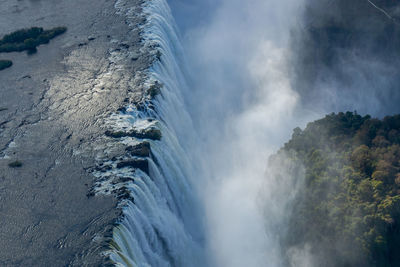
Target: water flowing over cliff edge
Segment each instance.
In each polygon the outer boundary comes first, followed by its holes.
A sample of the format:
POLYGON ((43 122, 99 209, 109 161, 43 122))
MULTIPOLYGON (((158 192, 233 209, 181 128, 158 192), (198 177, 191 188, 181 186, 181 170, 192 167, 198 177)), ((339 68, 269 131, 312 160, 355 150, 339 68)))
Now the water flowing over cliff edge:
MULTIPOLYGON (((286 33, 275 39, 273 35, 263 36, 262 43, 255 46, 256 54, 250 55, 245 71, 251 79, 252 92, 246 92, 246 86, 238 84, 228 90, 230 83, 220 88, 205 82, 197 83, 193 79, 193 65, 188 66, 168 4, 163 0, 143 1, 143 15, 146 21, 141 27, 143 47, 155 57, 152 66, 143 73, 139 73, 146 97, 111 116, 107 128, 108 139, 125 145, 127 153, 110 161, 100 162, 99 182, 94 191, 105 193, 116 192, 123 195, 121 205, 124 216, 114 231, 109 257, 117 264, 137 266, 237 266, 245 264, 255 266, 269 262, 271 266, 280 266, 280 258, 276 231, 282 221, 286 200, 270 194, 272 189, 278 191, 283 188, 269 188, 264 180, 267 158, 289 134, 282 134, 294 126, 293 115, 296 109, 297 95, 291 88, 286 72, 285 50, 288 40, 286 33), (269 209, 269 220, 265 222, 262 208, 257 201, 262 187, 266 190, 264 198, 275 203, 269 209), (237 104, 246 93, 253 94, 259 97, 244 104, 237 104), (205 103, 215 96, 215 100, 205 103), (246 161, 253 157, 257 160, 246 161), (256 59, 261 54, 261 60, 256 59)), ((123 7, 127 2, 117 1, 116 8, 128 16, 138 16, 123 7)), ((225 82, 226 76, 219 80, 225 82)))
POLYGON ((150 68, 142 73, 136 73, 137 79, 141 81, 139 85, 146 94, 134 104, 125 106, 118 114, 112 115, 108 122, 106 134, 109 140, 126 146, 126 154, 108 161, 99 162, 99 169, 93 174, 100 179, 94 190, 97 193, 117 193, 121 198, 120 205, 123 211, 123 217, 114 230, 111 246, 112 250, 108 253, 112 261, 118 265, 129 266, 207 266, 204 248, 204 237, 200 205, 196 190, 193 184, 195 159, 187 152, 191 143, 196 142, 196 134, 182 96, 182 91, 187 89, 183 65, 182 50, 177 35, 174 22, 167 4, 164 0, 145 1, 142 5, 142 14, 131 12, 129 4, 123 0, 118 0, 115 5, 118 12, 127 16, 127 20, 143 15, 147 21, 140 27, 143 46, 147 53, 153 55, 153 62, 150 68))
MULTIPOLYGON (((399 7, 394 1, 296 0, 269 1, 261 0, 80 0, 58 1, 4 0, 0 12, 0 36, 23 28, 42 27, 46 29, 61 26, 67 31, 50 42, 37 47, 35 54, 17 53, 1 53, 2 58, 12 60, 12 66, 0 72, 0 210, 3 220, 0 227, 0 266, 51 266, 222 266, 320 266, 312 250, 300 237, 290 249, 284 245, 286 235, 297 221, 290 223, 294 200, 307 196, 304 183, 310 176, 289 150, 267 160, 289 139, 292 129, 333 111, 357 110, 379 116, 398 112, 399 20, 399 7)), ((370 118, 358 137, 368 134, 364 144, 380 147, 396 141, 398 116, 378 121, 370 118), (377 131, 376 125, 388 125, 396 131, 377 131)), ((356 126, 361 118, 356 111, 327 116, 356 126)), ((399 165, 381 164, 377 170, 390 166, 390 175, 372 174, 372 180, 392 178, 399 165)), ((385 215, 378 219, 393 229, 395 221, 385 215)), ((384 208, 390 208, 397 203, 397 197, 385 199, 384 208)), ((302 136, 301 129, 295 128, 293 141, 302 136)), ((384 258, 386 246, 381 246, 378 257, 384 258)), ((306 142, 315 143, 310 135, 305 134, 306 142)), ((376 238, 375 244, 382 244, 383 238, 376 238)), ((318 257, 327 260, 323 251, 318 257)), ((364 193, 370 188, 367 180, 364 193)))

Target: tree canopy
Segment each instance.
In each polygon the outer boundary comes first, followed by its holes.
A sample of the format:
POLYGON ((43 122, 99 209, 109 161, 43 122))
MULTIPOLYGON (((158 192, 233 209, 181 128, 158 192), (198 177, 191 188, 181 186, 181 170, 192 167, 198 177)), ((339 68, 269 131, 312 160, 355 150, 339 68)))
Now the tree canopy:
POLYGON ((296 128, 290 141, 286 143, 279 153, 292 152, 305 167, 305 178, 304 185, 293 202, 293 211, 290 216, 289 231, 282 241, 285 247, 294 247, 306 244, 311 247, 311 252, 320 266, 400 266, 400 115, 386 117, 380 120, 350 112, 331 114, 320 120, 308 124, 304 130, 296 128))

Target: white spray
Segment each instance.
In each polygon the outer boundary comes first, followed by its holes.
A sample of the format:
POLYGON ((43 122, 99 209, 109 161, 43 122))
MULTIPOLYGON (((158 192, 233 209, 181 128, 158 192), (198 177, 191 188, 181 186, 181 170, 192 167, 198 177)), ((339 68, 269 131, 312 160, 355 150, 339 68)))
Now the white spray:
POLYGON ((290 28, 294 26, 301 11, 302 1, 221 0, 207 22, 200 23, 199 27, 186 32, 185 43, 192 70, 192 79, 196 89, 187 94, 186 98, 191 104, 190 111, 203 140, 201 154, 203 170, 206 170, 200 186, 206 211, 208 250, 215 266, 269 266, 274 267, 282 265, 282 255, 280 255, 279 236, 284 227, 285 210, 296 189, 281 183, 284 188, 277 187, 275 178, 267 168, 268 159, 283 143, 289 139, 293 128, 315 118, 315 114, 307 113, 298 106, 298 94, 291 88, 288 65, 290 28))
MULTIPOLYGON (((115 249, 110 256, 116 263, 135 266, 281 266, 281 258, 275 226, 282 222, 283 205, 259 202, 259 195, 270 195, 274 187, 274 179, 266 177, 268 157, 290 136, 291 130, 300 123, 310 119, 308 115, 298 116, 297 95, 291 88, 286 64, 288 51, 289 30, 300 7, 299 1, 287 0, 278 2, 257 0, 247 1, 221 0, 209 24, 189 33, 185 48, 189 54, 190 86, 185 81, 186 67, 172 17, 165 0, 145 1, 144 10, 148 19, 145 29, 144 40, 160 53, 160 58, 149 71, 149 84, 158 81, 163 85, 162 94, 153 101, 154 110, 138 111, 134 109, 128 109, 127 115, 134 124, 152 117, 158 120, 156 127, 162 130, 163 138, 159 141, 150 141, 154 160, 150 160, 150 177, 141 171, 135 171, 135 183, 129 187, 135 203, 129 203, 124 210, 125 218, 114 234, 115 249), (202 209, 199 204, 196 192, 200 192, 200 199, 205 211, 205 229, 203 229, 202 209), (191 117, 195 120, 194 132, 191 117), (265 208, 269 217, 265 217, 265 208)), ((284 203, 288 201, 287 195, 267 199, 284 203)))
MULTIPOLYGON (((126 202, 123 209, 124 217, 120 225, 115 228, 111 245, 113 249, 110 253, 110 257, 117 266, 207 266, 207 258, 204 254, 204 232, 201 218, 201 211, 196 191, 193 186, 194 166, 195 161, 187 151, 190 144, 196 143, 196 135, 182 97, 182 92, 187 86, 182 71, 184 62, 180 57, 181 49, 169 8, 164 0, 151 0, 144 3, 142 8, 147 20, 142 29, 145 49, 156 58, 152 66, 147 72, 146 80, 142 86, 148 89, 158 83, 162 85, 161 92, 150 101, 146 102, 143 108, 139 109, 133 106, 128 106, 125 111, 115 116, 115 120, 111 123, 116 131, 131 129, 140 130, 159 129, 163 135, 160 141, 147 139, 151 146, 151 157, 146 158, 149 164, 149 175, 138 169, 133 170, 129 167, 111 171, 107 174, 133 178, 133 182, 124 185, 129 189, 132 200, 126 202)), ((116 3, 121 13, 134 16, 125 1, 121 0, 116 3)), ((120 140, 125 144, 136 144, 143 141, 138 138, 130 137, 125 137, 120 140)))

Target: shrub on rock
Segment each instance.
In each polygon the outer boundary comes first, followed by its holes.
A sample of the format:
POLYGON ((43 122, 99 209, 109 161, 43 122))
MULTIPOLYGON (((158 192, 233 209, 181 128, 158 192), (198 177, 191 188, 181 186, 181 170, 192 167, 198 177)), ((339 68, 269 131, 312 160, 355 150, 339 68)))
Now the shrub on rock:
POLYGON ((6 35, 0 40, 0 52, 15 52, 28 51, 28 53, 32 53, 36 52, 36 47, 42 44, 45 44, 49 42, 49 40, 67 31, 67 27, 57 27, 49 30, 45 30, 42 28, 37 27, 33 27, 29 29, 22 29, 6 35))
POLYGON ((8 68, 12 66, 12 61, 8 60, 0 60, 0 71, 4 69, 8 68))
POLYGON ((14 161, 8 164, 9 167, 13 168, 17 168, 22 167, 22 162, 21 162, 17 160, 18 161, 14 161))

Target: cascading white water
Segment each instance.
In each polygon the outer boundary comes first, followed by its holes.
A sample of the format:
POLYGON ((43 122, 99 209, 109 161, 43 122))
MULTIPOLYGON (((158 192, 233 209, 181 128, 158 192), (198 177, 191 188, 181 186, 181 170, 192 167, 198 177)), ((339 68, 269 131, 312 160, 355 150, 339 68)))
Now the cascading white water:
MULTIPOLYGON (((197 72, 189 90, 186 80, 185 61, 173 18, 166 0, 146 0, 143 9, 147 22, 142 28, 145 48, 158 58, 147 72, 144 87, 150 88, 157 82, 162 83, 161 94, 145 103, 144 109, 129 107, 118 115, 117 123, 138 129, 159 128, 163 134, 160 141, 148 140, 151 144, 152 156, 149 160, 149 175, 140 170, 121 169, 113 175, 128 175, 134 178, 134 182, 125 184, 134 200, 124 207, 124 219, 114 232, 113 250, 109 256, 117 265, 140 266, 214 266, 228 267, 257 266, 285 266, 287 256, 292 266, 309 266, 307 252, 300 250, 295 256, 287 255, 279 246, 280 235, 285 231, 287 214, 302 177, 291 177, 290 169, 295 166, 282 155, 283 159, 274 161, 274 168, 267 168, 268 159, 289 137, 292 129, 323 115, 327 110, 307 110, 298 102, 299 96, 292 87, 289 60, 291 49, 289 40, 291 27, 296 24, 304 2, 296 0, 268 1, 264 0, 215 0, 215 15, 207 25, 194 30, 186 48, 190 50, 191 72, 197 72), (188 110, 195 120, 195 128, 199 131, 200 139, 196 135, 188 110), (197 195, 196 188, 201 188, 201 193, 197 195), (278 169, 279 175, 275 176, 274 169, 278 169)), ((127 137, 121 141, 127 144, 136 144, 143 140, 127 137)), ((201 5, 204 0, 191 0, 201 5)))
MULTIPOLYGON (((131 106, 117 116, 116 123, 122 125, 129 125, 138 129, 158 128, 162 134, 161 140, 147 140, 151 146, 151 158, 147 158, 149 165, 149 175, 138 169, 133 171, 128 168, 118 170, 119 173, 133 178, 134 182, 126 184, 133 201, 128 201, 123 209, 124 217, 120 225, 115 228, 112 243, 113 249, 110 253, 110 257, 117 266, 206 266, 203 245, 204 238, 201 215, 196 191, 193 186, 193 180, 194 161, 187 152, 188 147, 196 138, 189 115, 187 114, 181 91, 187 87, 185 78, 182 72, 184 62, 180 45, 168 5, 164 0, 150 0, 143 3, 143 12, 148 22, 142 28, 145 47, 158 56, 147 73, 147 79, 143 85, 148 88, 157 83, 162 85, 161 93, 145 104, 141 110, 131 106)), ((131 137, 125 137, 120 141, 127 143, 138 143, 143 140, 131 137)))
MULTIPOLYGON (((263 11, 268 10, 271 17, 276 10, 262 0, 256 1, 262 8, 249 25, 242 25, 238 22, 232 24, 235 30, 248 31, 245 26, 254 26, 256 30, 251 42, 232 35, 229 40, 216 39, 226 26, 225 21, 217 22, 217 31, 208 32, 199 43, 204 46, 195 52, 203 53, 208 63, 197 78, 205 80, 210 77, 211 82, 198 82, 196 90, 187 87, 185 61, 173 18, 166 0, 149 0, 144 2, 143 9, 147 22, 142 28, 144 44, 157 58, 148 71, 145 87, 149 88, 158 82, 162 84, 161 93, 139 110, 130 106, 118 116, 117 122, 134 128, 159 128, 162 133, 161 141, 147 140, 151 143, 152 157, 149 161, 149 175, 141 171, 118 170, 135 178, 135 182, 126 184, 134 201, 127 204, 124 209, 125 218, 115 230, 111 258, 117 265, 146 266, 281 266, 282 262, 278 242, 279 228, 291 188, 285 189, 274 187, 273 180, 265 177, 268 158, 288 136, 299 121, 294 114, 297 107, 297 94, 292 90, 287 74, 285 55, 287 51, 287 36, 275 36, 279 30, 271 28, 266 35, 260 24, 263 11), (188 110, 196 119, 196 127, 201 130, 201 138, 197 137, 188 110), (258 196, 262 187, 266 188, 264 203, 260 206, 258 196), (227 77, 223 75, 225 67, 235 72, 227 77), (267 204, 268 218, 264 217, 262 209, 267 204), (250 101, 242 101, 246 94, 251 97, 250 101), (239 50, 243 55, 236 57, 229 57, 230 53, 240 55, 239 50), (190 108, 185 105, 188 99, 191 104, 190 108), (277 191, 286 194, 277 196, 277 191), (202 190, 198 195, 196 187, 202 190), (229 52, 225 52, 228 42, 229 52), (211 53, 201 50, 210 49, 211 53)), ((296 9, 295 0, 288 0, 280 7, 279 12, 287 12, 286 6, 296 9)), ((246 18, 252 15, 250 4, 242 16, 246 18)), ((142 142, 127 136, 122 142, 142 142)), ((281 16, 284 30, 291 24, 281 16)), ((242 6, 242 2, 234 0, 232 8, 242 6)), ((230 9, 230 1, 224 1, 224 7, 230 9)))

